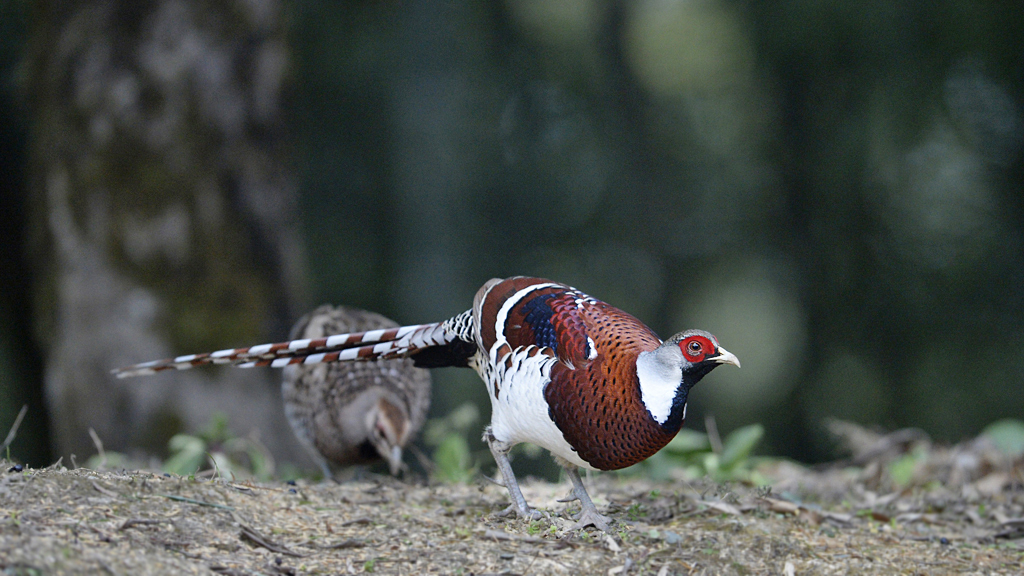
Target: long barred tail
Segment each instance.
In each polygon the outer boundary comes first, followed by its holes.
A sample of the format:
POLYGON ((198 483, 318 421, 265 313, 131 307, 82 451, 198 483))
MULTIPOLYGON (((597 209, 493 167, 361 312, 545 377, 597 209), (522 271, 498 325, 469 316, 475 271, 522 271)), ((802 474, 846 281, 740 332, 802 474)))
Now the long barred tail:
POLYGON ((281 367, 293 364, 312 364, 326 362, 388 359, 413 355, 431 348, 455 346, 464 350, 466 340, 472 341, 471 333, 466 328, 471 319, 468 311, 443 322, 372 330, 363 332, 334 335, 322 338, 293 340, 285 342, 181 356, 175 358, 148 362, 111 370, 119 378, 141 376, 167 370, 182 370, 206 364, 227 364, 245 368, 262 366, 281 367))

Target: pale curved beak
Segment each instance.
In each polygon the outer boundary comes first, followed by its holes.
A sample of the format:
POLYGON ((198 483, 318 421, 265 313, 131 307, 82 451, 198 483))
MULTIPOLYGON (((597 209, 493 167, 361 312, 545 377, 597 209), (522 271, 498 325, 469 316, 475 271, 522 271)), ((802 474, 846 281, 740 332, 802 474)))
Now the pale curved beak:
POLYGON ((718 347, 718 355, 708 359, 720 364, 731 364, 740 367, 741 365, 738 357, 721 347, 718 347))
POLYGON ((390 471, 393 476, 397 476, 402 469, 403 465, 402 458, 402 448, 399 446, 392 446, 390 453, 386 459, 389 466, 390 471))

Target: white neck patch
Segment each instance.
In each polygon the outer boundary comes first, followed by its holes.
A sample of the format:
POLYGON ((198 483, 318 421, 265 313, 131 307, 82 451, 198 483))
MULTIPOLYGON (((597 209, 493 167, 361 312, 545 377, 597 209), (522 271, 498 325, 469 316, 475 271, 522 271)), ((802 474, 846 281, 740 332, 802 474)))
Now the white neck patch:
POLYGON ((682 381, 682 368, 677 364, 666 364, 657 361, 657 350, 639 354, 636 364, 642 402, 655 420, 660 424, 664 424, 668 418, 678 389, 682 381))

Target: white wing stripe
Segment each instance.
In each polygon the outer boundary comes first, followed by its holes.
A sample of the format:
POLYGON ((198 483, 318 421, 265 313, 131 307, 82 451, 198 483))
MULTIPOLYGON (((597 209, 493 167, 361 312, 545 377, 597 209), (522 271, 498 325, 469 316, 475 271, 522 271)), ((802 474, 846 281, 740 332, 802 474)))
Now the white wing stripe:
POLYGON ((419 328, 422 325, 413 325, 409 326, 404 326, 400 328, 396 334, 396 339, 400 339, 407 335, 411 332, 419 328))
POLYGON ((424 336, 422 332, 417 332, 412 335, 410 345, 411 343, 411 348, 416 348, 416 349, 424 347, 424 336))
POLYGON ((308 347, 311 341, 310 339, 301 339, 299 340, 295 340, 289 343, 288 350, 296 350, 303 349, 308 347))
POLYGON ((265 354, 269 352, 273 344, 264 344, 251 347, 248 352, 250 355, 257 356, 265 354))

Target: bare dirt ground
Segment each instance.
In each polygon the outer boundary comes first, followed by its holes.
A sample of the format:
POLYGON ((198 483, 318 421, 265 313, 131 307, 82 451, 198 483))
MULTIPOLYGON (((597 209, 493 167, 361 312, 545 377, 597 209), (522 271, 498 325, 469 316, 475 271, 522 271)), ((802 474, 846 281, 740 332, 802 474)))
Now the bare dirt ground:
POLYGON ((378 475, 348 483, 256 483, 172 476, 142 471, 69 470, 62 466, 20 471, 0 460, 0 574, 430 574, 844 574, 1024 574, 1024 460, 1001 457, 982 441, 941 449, 897 434, 888 437, 868 437, 853 460, 817 471, 782 462, 766 463, 762 472, 774 481, 772 489, 706 480, 661 482, 603 474, 586 480, 599 509, 615 518, 612 535, 590 529, 570 532, 566 505, 556 501, 567 494, 569 483, 523 482, 527 500, 550 516, 536 523, 494 517, 508 502, 504 489, 483 480, 471 485, 413 485, 378 475), (902 487, 894 487, 886 469, 909 453, 916 454, 902 487))

